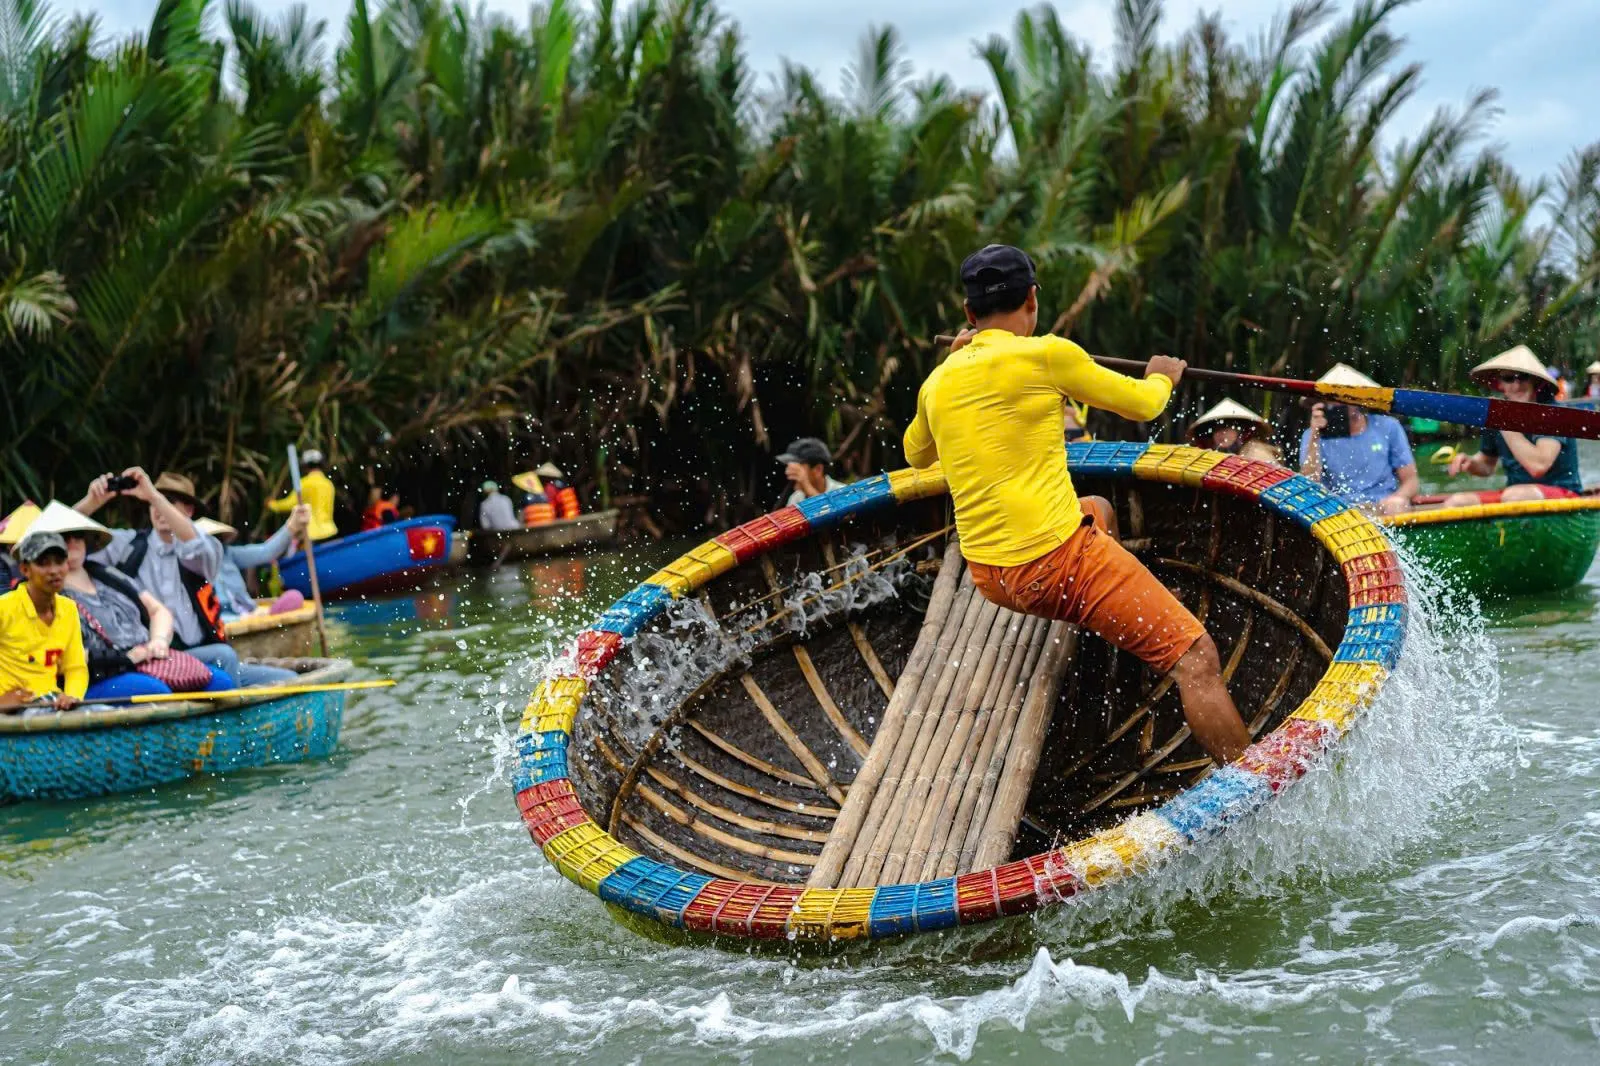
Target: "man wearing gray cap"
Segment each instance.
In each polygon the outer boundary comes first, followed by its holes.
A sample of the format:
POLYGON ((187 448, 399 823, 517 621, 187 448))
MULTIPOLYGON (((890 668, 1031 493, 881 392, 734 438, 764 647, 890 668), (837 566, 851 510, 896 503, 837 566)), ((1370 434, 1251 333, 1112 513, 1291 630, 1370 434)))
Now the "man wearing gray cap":
POLYGON ((831 462, 831 452, 819 438, 807 437, 794 440, 777 458, 777 462, 784 464, 785 475, 795 488, 786 501, 791 507, 806 499, 843 486, 840 482, 829 476, 828 469, 831 462))
POLYGON ((88 685, 88 670, 77 609, 73 601, 60 594, 68 572, 66 543, 59 533, 42 532, 25 536, 15 550, 26 583, 0 597, 0 713, 19 710, 40 697, 53 697, 57 709, 69 710, 81 699, 88 685))

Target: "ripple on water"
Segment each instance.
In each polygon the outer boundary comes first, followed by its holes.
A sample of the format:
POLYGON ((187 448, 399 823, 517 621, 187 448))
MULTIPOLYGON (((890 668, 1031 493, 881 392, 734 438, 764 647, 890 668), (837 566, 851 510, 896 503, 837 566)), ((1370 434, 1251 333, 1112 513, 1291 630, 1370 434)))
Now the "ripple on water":
MULTIPOLYGON (((0 916, 0 1023, 23 1057, 61 1061, 240 1062, 526 1061, 549 1053, 606 1061, 900 1061, 929 1057, 972 1061, 1090 1054, 1095 1060, 1500 1061, 1512 1054, 1569 1062, 1592 1048, 1597 936, 1592 869, 1600 850, 1592 726, 1583 707, 1544 699, 1528 728, 1509 727, 1502 709, 1531 716, 1526 687, 1499 691, 1505 635, 1418 603, 1405 659, 1355 737, 1295 789, 1220 841, 1140 879, 1028 918, 819 957, 650 941, 613 921, 599 902, 554 874, 527 840, 504 788, 512 726, 546 648, 638 577, 620 573, 572 618, 501 617, 470 580, 458 590, 452 630, 355 631, 356 652, 378 651, 402 687, 363 700, 336 761, 95 805, 89 814, 55 810, 0 824, 9 899, 0 916)), ((1419 601, 1435 603, 1427 575, 1413 575, 1419 601)))

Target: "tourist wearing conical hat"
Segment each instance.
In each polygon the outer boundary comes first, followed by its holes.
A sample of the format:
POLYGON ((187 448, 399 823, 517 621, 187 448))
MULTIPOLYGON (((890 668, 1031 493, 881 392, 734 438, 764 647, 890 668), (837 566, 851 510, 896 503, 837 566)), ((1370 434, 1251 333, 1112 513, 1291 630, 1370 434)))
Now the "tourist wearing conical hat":
MULTIPOLYGON (((1467 474, 1488 478, 1500 464, 1505 467, 1506 487, 1498 493, 1462 492, 1446 498, 1445 506, 1468 506, 1482 502, 1518 502, 1572 496, 1582 492, 1577 442, 1574 438, 1486 429, 1480 435, 1480 447, 1474 455, 1455 455, 1448 468, 1451 477, 1467 474)), ((1558 395, 1558 382, 1531 350, 1521 344, 1474 367, 1471 376, 1481 386, 1518 402, 1548 402, 1558 395)))
MULTIPOLYGON (((234 527, 210 518, 196 519, 196 527, 224 544, 224 559, 214 583, 221 604, 224 623, 256 613, 259 608, 250 593, 245 574, 275 563, 292 552, 295 544, 305 533, 312 518, 309 505, 299 505, 291 511, 287 522, 265 541, 257 543, 236 544, 238 533, 234 527)), ((302 594, 295 590, 287 590, 271 607, 272 614, 293 609, 303 602, 302 594)))
POLYGON ((13 554, 14 548, 24 535, 31 524, 40 514, 40 508, 30 501, 25 501, 0 521, 0 594, 21 583, 23 579, 20 567, 13 554))
MULTIPOLYGON (((1346 404, 1325 402, 1313 405, 1310 428, 1303 432, 1300 444, 1301 472, 1349 503, 1388 515, 1407 511, 1420 486, 1416 463, 1403 426, 1394 418, 1346 404)), ((1317 381, 1320 385, 1379 388, 1374 380, 1344 363, 1337 363, 1317 381)))
POLYGON ((1270 423, 1255 412, 1230 399, 1224 399, 1200 416, 1188 428, 1189 439, 1194 446, 1234 454, 1239 453, 1244 444, 1270 429, 1270 423))
POLYGON ((1587 381, 1584 392, 1586 398, 1600 398, 1600 359, 1588 365, 1586 369, 1587 381))

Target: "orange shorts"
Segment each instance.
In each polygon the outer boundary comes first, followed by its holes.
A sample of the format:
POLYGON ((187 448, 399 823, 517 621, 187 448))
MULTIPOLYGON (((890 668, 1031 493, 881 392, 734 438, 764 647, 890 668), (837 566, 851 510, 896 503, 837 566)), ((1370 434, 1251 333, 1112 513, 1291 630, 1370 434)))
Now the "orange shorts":
POLYGON ((1090 630, 1115 646, 1135 655, 1160 673, 1168 673, 1205 631, 1201 623, 1142 563, 1094 521, 1088 519, 1064 544, 1036 560, 1006 568, 972 562, 968 565, 977 589, 989 600, 1017 612, 1066 621, 1090 630))

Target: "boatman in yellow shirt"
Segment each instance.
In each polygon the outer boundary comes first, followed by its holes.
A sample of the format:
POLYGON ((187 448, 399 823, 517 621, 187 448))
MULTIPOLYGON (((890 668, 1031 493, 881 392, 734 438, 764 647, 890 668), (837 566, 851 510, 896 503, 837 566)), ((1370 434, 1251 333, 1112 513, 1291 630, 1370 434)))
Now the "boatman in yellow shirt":
POLYGON ((0 713, 18 710, 41 697, 54 696, 56 709, 70 710, 84 694, 88 684, 88 669, 76 604, 60 594, 68 572, 67 549, 61 534, 44 531, 24 536, 15 551, 25 582, 0 597, 0 713))
POLYGON ((1052 335, 1033 337, 1039 315, 1033 261, 1018 248, 992 244, 966 258, 961 267, 969 326, 956 338, 949 356, 920 387, 916 417, 903 438, 906 457, 915 468, 941 463, 954 504, 960 541, 976 587, 988 599, 1013 611, 1072 622, 1139 657, 1159 673, 1174 675, 1191 732, 1218 763, 1234 760, 1251 739, 1222 679, 1217 648, 1198 620, 1118 541, 1110 502, 1100 497, 1078 497, 1068 472, 1064 441, 1064 405, 1075 400, 1138 421, 1152 420, 1165 408, 1186 364, 1172 357, 1153 356, 1141 381, 1101 368, 1079 345, 1052 335))
MULTIPOLYGON (((334 518, 335 487, 322 469, 324 457, 318 449, 307 449, 300 457, 302 467, 301 492, 305 503, 312 511, 308 534, 315 543, 339 535, 334 518)), ((298 504, 292 493, 285 497, 268 503, 269 510, 279 513, 289 513, 298 504)))

